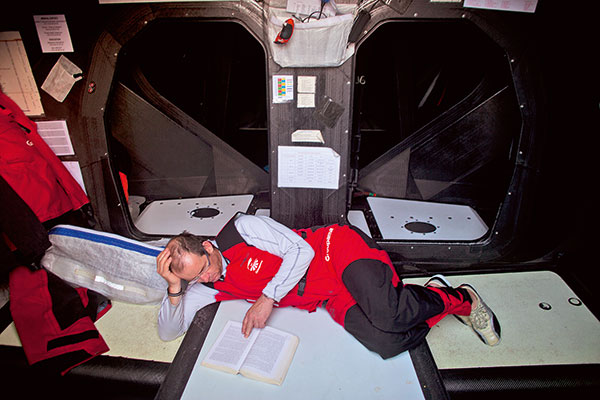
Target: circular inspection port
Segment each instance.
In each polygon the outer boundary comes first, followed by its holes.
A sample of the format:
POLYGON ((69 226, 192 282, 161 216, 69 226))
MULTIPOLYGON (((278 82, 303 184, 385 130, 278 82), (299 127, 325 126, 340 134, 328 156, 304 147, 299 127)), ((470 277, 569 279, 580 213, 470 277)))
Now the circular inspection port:
POLYGON ((577 306, 581 306, 583 304, 580 299, 573 297, 572 297, 568 299, 568 302, 572 305, 577 306))
POLYGON ((218 209, 207 207, 203 208, 199 208, 195 209, 190 212, 191 217, 198 218, 212 218, 220 214, 220 212, 218 209))
POLYGON ((423 222, 410 222, 406 224, 405 223, 404 227, 411 232, 418 233, 422 233, 422 234, 434 232, 437 228, 435 226, 429 223, 423 222))

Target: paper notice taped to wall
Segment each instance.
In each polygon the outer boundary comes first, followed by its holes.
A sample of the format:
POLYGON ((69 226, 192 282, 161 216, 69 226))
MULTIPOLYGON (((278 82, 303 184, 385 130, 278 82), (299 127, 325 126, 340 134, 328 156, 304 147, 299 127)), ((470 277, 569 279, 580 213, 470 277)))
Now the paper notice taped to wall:
POLYGON ((35 15, 34 20, 39 39, 42 50, 45 53, 53 53, 72 52, 74 51, 69 31, 66 20, 65 15, 59 14, 61 15, 35 15))
POLYGON ((54 121, 38 121, 37 123, 38 133, 44 140, 57 156, 75 155, 68 131, 66 120, 56 120, 54 121))
POLYGON ((294 97, 294 77, 291 75, 274 75, 272 82, 272 89, 273 103, 285 103, 293 101, 294 97))
POLYGON ((10 31, 8 32, 0 32, 0 86, 4 94, 11 98, 21 109, 28 116, 39 116, 44 114, 40 96, 24 46, 20 33, 16 31, 10 31))
POLYGON ((504 0, 500 1, 480 0, 464 0, 463 6, 466 7, 486 9, 523 12, 534 13, 536 9, 538 0, 504 0))
POLYGON ((314 188, 323 189, 339 189, 340 162, 340 155, 330 148, 326 147, 290 146, 278 146, 278 187, 314 188))

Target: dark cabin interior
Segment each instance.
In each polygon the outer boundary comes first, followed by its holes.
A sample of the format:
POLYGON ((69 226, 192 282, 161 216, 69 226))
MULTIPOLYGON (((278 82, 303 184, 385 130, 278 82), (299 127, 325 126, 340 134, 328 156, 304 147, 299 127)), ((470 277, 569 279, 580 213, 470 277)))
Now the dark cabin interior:
MULTIPOLYGON (((350 59, 337 68, 281 68, 274 62, 264 32, 252 11, 249 17, 218 2, 109 5, 87 0, 74 4, 61 0, 53 2, 25 1, 0 17, 1 31, 20 31, 36 82, 41 85, 58 57, 41 51, 32 15, 66 14, 75 52, 65 54, 84 70, 84 77, 61 104, 40 89, 46 119, 67 119, 76 155, 62 160, 79 160, 91 205, 93 228, 142 241, 160 239, 160 233, 140 231, 127 207, 119 172, 128 175, 128 195, 144 196, 141 211, 153 201, 254 194, 249 210, 271 209, 271 216, 288 226, 302 227, 347 221, 348 211, 362 211, 372 238, 388 252, 400 276, 408 278, 434 274, 486 274, 546 270, 559 274, 598 319, 600 307, 593 285, 600 277, 593 258, 593 181, 593 138, 598 129, 600 99, 589 6, 572 13, 556 2, 539 2, 535 14, 469 9, 427 1, 395 0, 380 4, 350 59), (372 209, 372 198, 387 198, 471 207, 484 223, 486 233, 472 240, 388 239, 372 209), (334 191, 277 188, 275 147, 290 144, 288 131, 302 127, 323 130, 328 143, 342 155, 342 184, 334 191), (342 105, 343 112, 335 127, 324 126, 307 110, 272 107, 270 91, 272 75, 286 73, 316 75, 320 85, 342 105)), ((176 382, 192 361, 179 351, 176 364, 100 356, 57 379, 28 364, 21 349, 0 345, 5 390, 33 394, 32 377, 50 396, 133 399, 178 398, 185 383, 176 382)), ((598 364, 439 370, 426 362, 416 366, 419 372, 441 382, 440 391, 426 393, 426 398, 524 398, 552 394, 580 397, 599 393, 598 364)), ((202 344, 186 338, 181 347, 196 355, 202 344)), ((10 310, 2 306, 2 329, 11 323, 10 310)), ((8 289, 9 275, 2 271, 0 286, 8 289)), ((435 229, 435 224, 422 222, 416 229, 435 229)), ((70 223, 69 215, 50 224, 70 223)), ((250 1, 253 7, 262 8, 265 3, 250 1)), ((429 349, 420 357, 431 361, 429 349)))

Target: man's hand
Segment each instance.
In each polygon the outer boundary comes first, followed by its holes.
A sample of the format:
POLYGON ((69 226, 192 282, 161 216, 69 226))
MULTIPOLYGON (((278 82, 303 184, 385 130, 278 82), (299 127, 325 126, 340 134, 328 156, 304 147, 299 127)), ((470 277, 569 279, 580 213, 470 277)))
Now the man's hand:
MULTIPOLYGON (((157 257, 157 270, 158 274, 166 280, 168 284, 168 291, 172 293, 176 293, 181 291, 181 280, 176 275, 171 272, 170 268, 171 260, 172 260, 170 250, 166 247, 157 257)), ((179 301, 179 297, 169 297, 169 299, 175 306, 179 301)))
POLYGON ((242 326, 242 332, 246 338, 249 336, 253 328, 264 328, 273 308, 274 300, 269 298, 262 294, 246 313, 242 326))

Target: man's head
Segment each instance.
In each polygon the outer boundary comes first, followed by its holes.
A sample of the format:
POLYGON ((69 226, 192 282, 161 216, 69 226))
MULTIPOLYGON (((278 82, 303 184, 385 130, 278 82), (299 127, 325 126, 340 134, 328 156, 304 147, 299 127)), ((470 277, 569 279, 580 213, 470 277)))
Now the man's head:
POLYGON ((171 263, 170 268, 171 272, 180 278, 190 282, 194 281, 205 282, 215 282, 220 278, 223 269, 222 264, 222 260, 219 251, 207 240, 201 236, 197 236, 187 232, 186 232, 172 238, 167 245, 171 255, 171 263))

